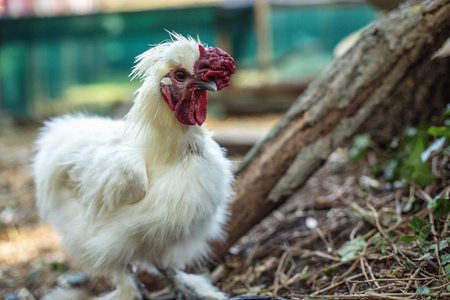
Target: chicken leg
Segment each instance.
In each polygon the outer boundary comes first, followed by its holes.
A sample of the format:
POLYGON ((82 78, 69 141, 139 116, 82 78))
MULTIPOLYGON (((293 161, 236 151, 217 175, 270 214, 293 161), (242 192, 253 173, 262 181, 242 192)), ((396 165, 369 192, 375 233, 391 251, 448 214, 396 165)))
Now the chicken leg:
POLYGON ((210 283, 208 279, 201 275, 192 274, 188 274, 179 270, 174 269, 169 267, 163 268, 158 268, 159 271, 168 281, 175 294, 175 299, 186 300, 222 300, 226 298, 225 294, 223 293, 217 288, 210 283))
POLYGON ((127 269, 127 271, 120 275, 116 275, 117 287, 114 291, 95 298, 93 300, 145 300, 147 295, 147 294, 142 291, 146 291, 142 284, 139 281, 135 273, 135 269, 130 266, 127 269))

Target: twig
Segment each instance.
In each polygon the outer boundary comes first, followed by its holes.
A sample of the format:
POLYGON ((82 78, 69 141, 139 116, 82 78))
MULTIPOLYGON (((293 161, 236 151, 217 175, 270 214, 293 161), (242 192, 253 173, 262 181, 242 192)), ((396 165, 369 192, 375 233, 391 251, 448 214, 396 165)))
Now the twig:
POLYGON ((440 237, 441 239, 445 239, 447 237, 448 225, 448 224, 450 220, 450 213, 448 214, 447 215, 446 220, 445 220, 443 228, 441 232, 440 237))
POLYGON ((448 282, 440 286, 435 287, 431 287, 430 290, 440 290, 445 288, 450 285, 450 282, 448 282))
MULTIPOLYGON (((307 297, 312 299, 317 298, 325 298, 330 300, 337 299, 353 300, 364 299, 391 299, 396 300, 413 299, 418 295, 414 293, 386 293, 382 294, 374 293, 363 293, 365 294, 349 295, 324 295, 316 296, 312 295, 294 294, 290 294, 289 297, 294 298, 294 297, 301 298, 307 298, 307 297)), ((442 297, 450 297, 450 293, 444 293, 439 295, 442 297)))
MULTIPOLYGON (((390 294, 376 294, 366 293, 366 295, 374 297, 378 297, 375 299, 381 299, 398 300, 402 300, 406 298, 403 296, 407 296, 407 294, 406 293, 402 294, 398 294, 400 295, 398 296, 390 294)), ((410 294, 408 298, 411 298, 417 296, 414 294, 411 295, 410 294)))
POLYGON ((396 194, 395 192, 395 210, 397 215, 397 219, 396 223, 384 231, 389 232, 396 229, 397 228, 402 224, 402 215, 400 203, 400 198, 401 194, 397 192, 396 194))
POLYGON ((357 224, 353 229, 350 234, 350 240, 353 240, 355 237, 356 233, 360 228, 363 224, 362 220, 359 220, 357 224))
POLYGON ((288 257, 289 253, 288 251, 285 251, 282 256, 279 262, 276 272, 274 282, 274 288, 273 293, 276 298, 278 292, 280 279, 281 277, 281 273, 282 267, 283 267, 287 257, 288 257))
POLYGON ((378 230, 383 236, 386 240, 390 240, 386 233, 385 232, 382 228, 379 219, 379 215, 378 213, 372 205, 366 200, 366 204, 368 208, 372 211, 375 222, 375 224, 378 230))
MULTIPOLYGON (((368 270, 370 275, 372 279, 375 279, 375 277, 373 273, 372 269, 369 265, 366 259, 364 258, 363 257, 363 261, 368 270)), ((376 281, 374 282, 377 287, 380 287, 379 283, 376 281)))
POLYGON ((427 193, 417 185, 413 185, 415 186, 415 194, 426 202, 429 203, 431 203, 433 200, 433 198, 427 193))
MULTIPOLYGON (((433 210, 429 209, 428 212, 429 217, 431 224, 431 232, 433 236, 435 243, 436 247, 435 248, 436 259, 440 268, 438 268, 439 274, 445 274, 445 272, 444 268, 441 263, 439 252, 439 239, 435 228, 434 221, 434 215, 433 210)), ((423 199, 429 203, 431 203, 433 200, 431 196, 423 190, 417 187, 416 192, 416 193, 421 195, 423 199)))
MULTIPOLYGON (((410 278, 394 278, 390 279, 382 278, 380 279, 371 280, 361 281, 352 281, 350 282, 357 283, 365 283, 377 281, 379 282, 392 281, 408 281, 412 279, 410 278)), ((423 277, 421 278, 414 278, 415 281, 421 281, 434 280, 437 278, 433 277, 423 277)))
POLYGON ((367 281, 368 279, 369 281, 369 278, 365 270, 365 268, 363 260, 363 256, 360 256, 359 259, 361 269, 367 281))
MULTIPOLYGON (((357 284, 352 284, 352 287, 350 291, 350 295, 353 295, 355 290, 357 286, 357 284)), ((350 282, 349 280, 348 282, 350 282)))
POLYGON ((291 255, 301 254, 303 258, 309 255, 310 256, 315 256, 330 260, 339 262, 341 261, 338 257, 319 251, 313 251, 306 249, 300 249, 290 246, 281 246, 280 248, 284 250, 289 250, 291 251, 291 255))
POLYGON ((332 248, 330 244, 327 240, 321 229, 318 227, 317 226, 316 230, 319 236, 322 240, 326 246, 328 248, 326 249, 331 249, 330 252, 331 250, 332 252, 332 248))
MULTIPOLYGON (((293 276, 286 281, 286 286, 289 286, 299 281, 307 279, 312 276, 310 275, 312 274, 303 274, 304 272, 303 270, 302 273, 298 273, 293 276)), ((306 266, 305 268, 307 268, 306 266)))
MULTIPOLYGON (((372 243, 373 239, 378 235, 375 234, 367 241, 360 256, 361 257, 360 260, 364 265, 362 265, 362 267, 366 266, 369 271, 369 275, 370 274, 372 279, 375 279, 375 276, 374 276, 371 268, 367 262, 367 261, 365 258, 366 253, 368 246, 372 243)), ((378 282, 376 282, 375 280, 375 284, 378 288, 379 286, 378 282)), ((363 271, 364 273, 364 268, 363 271)), ((377 215, 376 213, 375 215, 377 215)))
POLYGON ((311 294, 310 296, 314 296, 319 295, 319 294, 334 288, 344 283, 345 283, 345 281, 360 277, 364 275, 365 274, 359 273, 361 274, 357 274, 353 276, 352 276, 346 280, 342 280, 334 284, 330 285, 327 287, 317 291, 311 294))
POLYGON ((346 270, 348 271, 346 271, 340 276, 338 277, 342 278, 345 278, 355 269, 358 264, 358 262, 356 259, 353 264, 346 270))
MULTIPOLYGON (((411 250, 406 250, 404 251, 403 250, 402 256, 404 252, 404 255, 413 256, 415 258, 419 258, 420 256, 420 254, 411 250)), ((439 267, 436 263, 429 259, 422 259, 430 265, 437 271, 439 271, 439 267)))
POLYGON ((352 258, 348 260, 344 261, 340 261, 340 262, 334 264, 322 269, 322 272, 326 272, 333 269, 357 259, 357 257, 353 257, 355 258, 352 258))
POLYGON ((413 274, 407 284, 405 288, 405 290, 408 290, 412 284, 413 282, 414 279, 415 281, 415 278, 419 273, 421 270, 420 266, 413 274))
POLYGON ((362 208, 357 204, 355 202, 351 202, 341 195, 336 195, 336 197, 346 205, 352 208, 357 212, 369 223, 374 225, 375 221, 374 223, 373 215, 372 215, 362 208))
MULTIPOLYGON (((297 264, 296 264, 294 259, 291 257, 290 256, 290 260, 289 260, 291 264, 291 266, 285 275, 286 278, 290 278, 292 274, 295 270, 297 266, 297 264)), ((283 285, 286 286, 285 282, 283 282, 283 285)))
POLYGON ((260 236, 257 240, 252 248, 250 253, 246 259, 244 263, 245 266, 250 266, 250 265, 253 260, 254 256, 255 256, 260 245, 262 240, 262 236, 260 236))
POLYGON ((389 284, 381 286, 377 288, 374 288, 365 290, 365 292, 374 291, 382 290, 384 289, 388 289, 391 291, 389 292, 397 291, 401 291, 401 290, 398 286, 397 288, 397 283, 391 283, 393 284, 389 284), (396 288, 391 288, 394 287, 396 288))

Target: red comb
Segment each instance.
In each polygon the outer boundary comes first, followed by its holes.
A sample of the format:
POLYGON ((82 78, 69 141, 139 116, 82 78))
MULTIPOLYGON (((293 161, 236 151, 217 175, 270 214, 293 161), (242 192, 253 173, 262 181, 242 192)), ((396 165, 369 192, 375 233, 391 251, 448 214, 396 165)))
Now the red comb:
POLYGON ((215 47, 209 47, 207 51, 202 45, 199 45, 200 57, 196 62, 194 66, 194 71, 196 75, 200 77, 204 81, 209 81, 214 80, 219 90, 230 85, 230 80, 231 76, 235 71, 234 63, 234 59, 226 52, 219 48, 215 47))

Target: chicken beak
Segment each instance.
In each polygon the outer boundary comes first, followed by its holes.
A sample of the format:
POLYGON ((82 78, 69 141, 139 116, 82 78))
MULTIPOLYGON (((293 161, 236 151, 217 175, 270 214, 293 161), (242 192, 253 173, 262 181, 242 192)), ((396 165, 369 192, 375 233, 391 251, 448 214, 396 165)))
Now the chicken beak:
POLYGON ((205 90, 210 91, 217 92, 217 86, 215 82, 215 81, 211 80, 213 81, 206 82, 200 81, 201 82, 196 82, 195 85, 196 86, 198 90, 205 90))

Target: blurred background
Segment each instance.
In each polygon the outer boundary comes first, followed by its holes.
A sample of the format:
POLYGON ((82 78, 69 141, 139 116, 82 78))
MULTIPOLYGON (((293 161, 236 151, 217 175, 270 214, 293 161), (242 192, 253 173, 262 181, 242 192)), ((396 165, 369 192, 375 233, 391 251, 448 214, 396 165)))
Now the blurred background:
POLYGON ((237 73, 232 79, 232 87, 210 98, 209 115, 218 118, 231 115, 254 115, 284 112, 306 86, 332 60, 334 48, 345 37, 361 28, 375 19, 379 13, 378 9, 365 1, 257 0, 166 0, 162 1, 122 0, 0 0, 0 98, 0 116, 23 120, 39 120, 61 113, 80 110, 121 117, 127 111, 139 82, 128 77, 136 56, 152 45, 168 39, 166 30, 199 37, 205 44, 221 47, 236 59, 237 73))
MULTIPOLYGON (((0 0, 0 298, 3 291, 8 299, 36 299, 51 288, 57 277, 70 269, 58 244, 59 237, 48 227, 40 225, 34 203, 34 183, 29 167, 33 154, 33 145, 40 122, 49 117, 68 112, 84 111, 121 118, 132 104, 133 94, 140 84, 138 80, 131 81, 129 76, 136 56, 148 49, 150 45, 159 43, 169 38, 167 30, 199 38, 206 44, 223 48, 235 58, 237 69, 230 86, 219 93, 208 96, 208 109, 207 128, 215 131, 215 139, 227 149, 233 160, 238 161, 253 144, 264 136, 313 79, 331 62, 337 45, 343 40, 376 19, 382 12, 381 8, 365 1, 309 0, 28 0, 0 0)), ((387 10, 394 0, 372 0, 387 10)))

